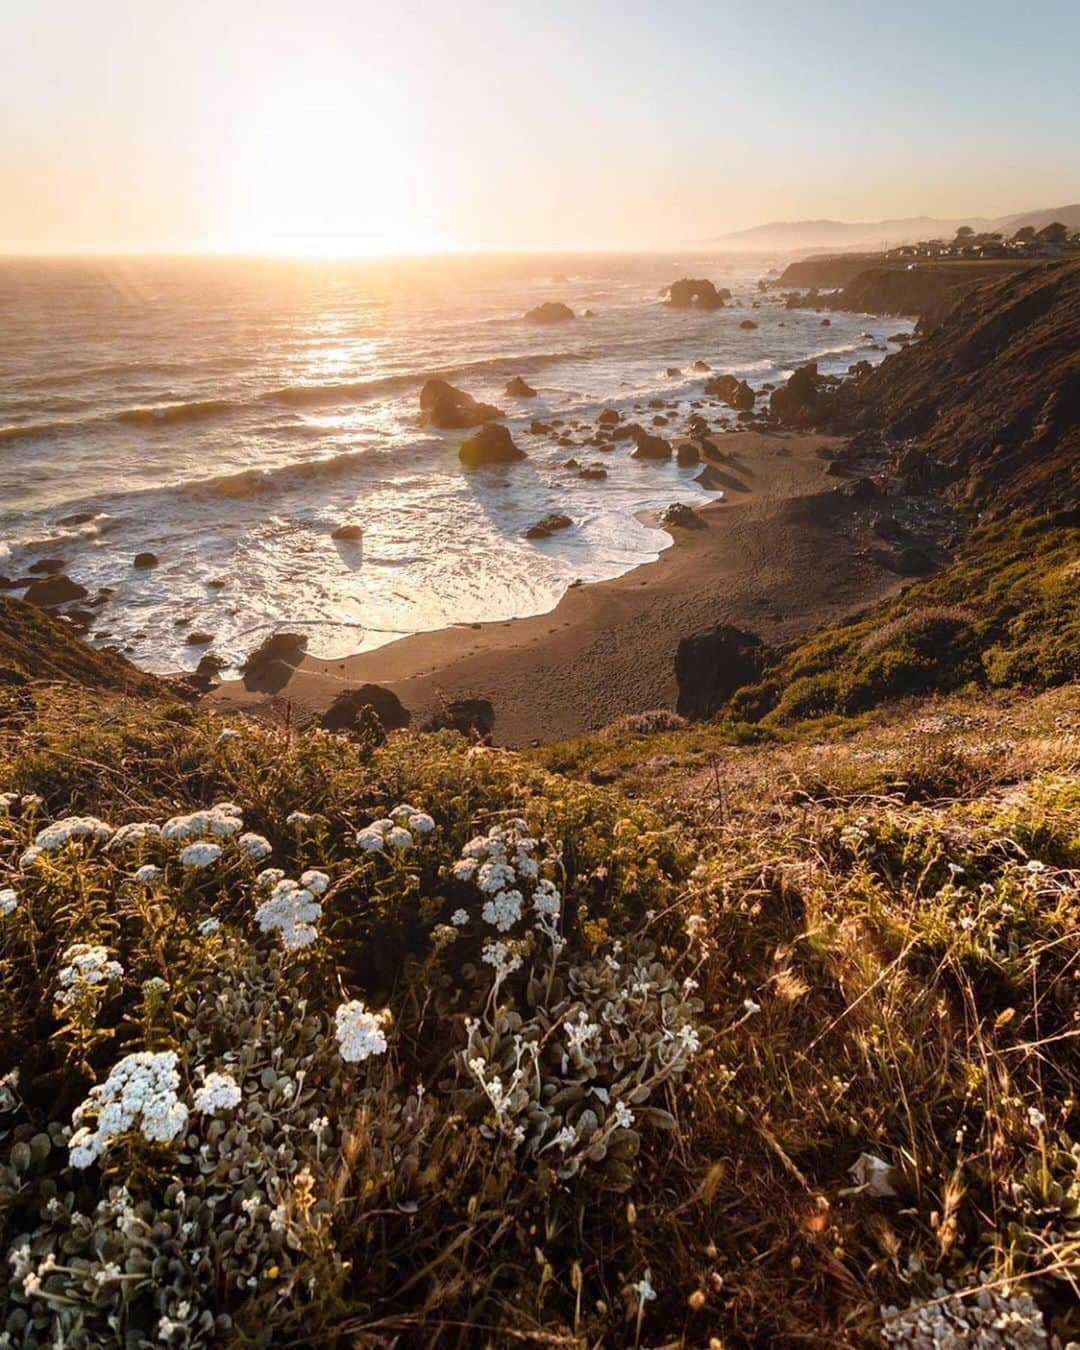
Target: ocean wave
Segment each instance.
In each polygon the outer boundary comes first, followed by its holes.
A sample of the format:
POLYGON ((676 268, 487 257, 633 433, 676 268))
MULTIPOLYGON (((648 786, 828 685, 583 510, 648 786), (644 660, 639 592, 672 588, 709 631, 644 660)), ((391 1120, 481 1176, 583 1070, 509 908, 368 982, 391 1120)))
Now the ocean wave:
POLYGON ((242 470, 232 473, 192 480, 160 491, 173 493, 188 498, 210 497, 219 498, 238 498, 290 488, 297 483, 342 475, 360 466, 369 467, 381 461, 400 458, 400 449, 396 447, 370 447, 344 452, 324 458, 242 470))
POLYGON ((477 375, 526 374, 560 362, 585 359, 590 353, 579 351, 534 353, 486 358, 429 370, 404 372, 368 380, 333 383, 289 385, 263 393, 260 400, 304 407, 314 407, 367 400, 380 394, 409 389, 431 379, 457 380, 477 375))
POLYGON ((39 438, 54 434, 73 423, 42 423, 18 425, 0 427, 0 444, 26 439, 39 438))
POLYGON ((188 422, 226 414, 236 409, 239 405, 231 399, 208 399, 202 400, 127 409, 113 415, 112 420, 128 425, 153 427, 188 422))

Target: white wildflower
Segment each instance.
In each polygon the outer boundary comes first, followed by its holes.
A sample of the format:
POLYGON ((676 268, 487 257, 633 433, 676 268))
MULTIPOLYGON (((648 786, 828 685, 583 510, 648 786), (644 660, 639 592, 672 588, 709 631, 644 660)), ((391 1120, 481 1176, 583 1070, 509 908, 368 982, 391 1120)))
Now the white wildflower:
POLYGON ((406 823, 409 830, 412 834, 424 837, 433 832, 436 827, 435 819, 425 812, 415 812, 409 816, 406 823))
POLYGON ((66 949, 60 959, 65 963, 58 972, 58 990, 55 1001, 61 1006, 69 1006, 85 994, 113 980, 121 978, 124 972, 122 965, 109 957, 108 950, 99 944, 75 943, 66 949))
POLYGON ((520 920, 524 901, 523 894, 519 890, 501 891, 483 905, 482 916, 485 921, 502 932, 507 932, 520 920))
POLYGON ((146 864, 137 869, 134 875, 133 879, 136 883, 147 884, 157 880, 161 875, 161 870, 158 866, 151 864, 146 864))
POLYGON ((401 851, 411 848, 414 842, 413 837, 409 830, 399 826, 395 826, 386 832, 385 843, 388 848, 401 851))
POLYGON ((15 890, 11 888, 0 889, 0 915, 7 917, 11 915, 19 905, 19 898, 15 890))
POLYGON ((284 878, 285 874, 283 870, 279 868, 266 868, 259 872, 255 879, 255 885, 258 890, 269 889, 274 886, 284 878))
POLYGON ((636 1118, 634 1113, 624 1101, 620 1100, 615 1103, 614 1119, 617 1127, 627 1129, 632 1126, 636 1118))
POLYGON ((630 1287, 637 1294, 640 1306, 655 1299, 656 1294, 651 1283, 651 1273, 647 1268, 642 1278, 630 1287))
POLYGON ((351 1063, 362 1062, 371 1056, 385 1054, 387 1043, 384 1030, 390 1019, 389 1011, 372 1012, 360 1000, 351 1000, 337 1007, 335 1015, 335 1029, 342 1059, 351 1063))
POLYGON ((254 862, 261 861, 272 854, 272 847, 270 843, 264 836, 251 832, 247 832, 240 835, 237 841, 238 845, 250 860, 254 862))
POLYGON ((286 818, 285 822, 287 826, 296 827, 301 827, 310 824, 313 819, 313 816, 301 810, 293 810, 286 818))
POLYGON ((325 893, 330 884, 330 877, 326 872, 315 869, 310 869, 303 872, 299 880, 300 885, 308 890, 314 895, 319 896, 325 893))
POLYGON ((35 838, 35 847, 47 851, 57 850, 72 842, 85 839, 92 840, 104 840, 109 838, 113 832, 110 826, 96 817, 88 816, 73 816, 63 818, 42 829, 35 838))
POLYGON ((219 920, 215 916, 210 916, 200 921, 197 927, 198 936, 207 937, 219 931, 221 925, 219 920))
POLYGON ((201 869, 211 865, 220 858, 222 851, 221 846, 211 842, 201 841, 185 846, 179 853, 178 860, 184 866, 194 869, 201 869))
POLYGON ((161 829, 162 837, 167 840, 198 839, 210 836, 221 837, 239 834, 243 829, 242 813, 234 803, 222 802, 210 808, 170 818, 161 829))
POLYGON ((212 1072, 206 1076, 203 1084, 194 1095, 193 1102, 195 1109, 204 1114, 212 1115, 222 1110, 232 1109, 241 1102, 241 1089, 234 1079, 229 1075, 218 1072, 212 1072))
POLYGON ((216 739, 215 745, 222 746, 229 744, 233 740, 239 736, 239 731, 233 728, 227 728, 222 730, 216 739))
POLYGON ((322 915, 322 906, 314 897, 311 891, 291 879, 283 878, 277 882, 268 898, 256 909, 255 918, 262 932, 278 932, 285 950, 294 951, 312 944, 318 936, 315 924, 322 915))
POLYGON ((28 848, 20 856, 18 865, 21 870, 25 870, 32 866, 45 851, 44 849, 35 845, 28 848))
POLYGON ((459 908, 452 914, 450 922, 457 927, 463 927, 467 925, 469 921, 469 916, 467 912, 464 908, 459 908))
POLYGON ((132 822, 118 828, 109 841, 107 846, 110 851, 124 846, 130 843, 142 842, 148 839, 157 838, 161 836, 161 827, 153 822, 132 822))
POLYGON ((1046 1117, 1037 1107, 1030 1106, 1027 1113, 1029 1124, 1036 1129, 1042 1129, 1046 1122, 1046 1117))
POLYGON ((78 1127, 68 1143, 72 1165, 82 1169, 97 1160, 116 1138, 137 1126, 148 1142, 171 1143, 187 1128, 188 1112, 175 1093, 179 1085, 176 1053, 172 1051, 156 1052, 143 1051, 127 1055, 114 1066, 105 1082, 92 1088, 88 1096, 73 1114, 72 1123, 78 1127), (97 1130, 93 1131, 81 1123, 89 1112, 97 1115, 97 1130))

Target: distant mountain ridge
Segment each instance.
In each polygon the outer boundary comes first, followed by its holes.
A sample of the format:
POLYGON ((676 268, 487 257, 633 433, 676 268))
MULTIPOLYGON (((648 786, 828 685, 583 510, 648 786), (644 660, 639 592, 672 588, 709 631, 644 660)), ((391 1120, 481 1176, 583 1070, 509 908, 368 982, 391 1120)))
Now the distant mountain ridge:
POLYGON ((869 222, 846 222, 826 219, 789 222, 774 222, 717 236, 706 242, 729 249, 762 250, 841 249, 876 248, 930 238, 951 237, 960 226, 967 225, 979 232, 999 231, 1010 233, 1029 225, 1038 230, 1054 221, 1060 221, 1073 229, 1080 229, 1080 203, 992 218, 970 216, 950 219, 921 216, 869 222))

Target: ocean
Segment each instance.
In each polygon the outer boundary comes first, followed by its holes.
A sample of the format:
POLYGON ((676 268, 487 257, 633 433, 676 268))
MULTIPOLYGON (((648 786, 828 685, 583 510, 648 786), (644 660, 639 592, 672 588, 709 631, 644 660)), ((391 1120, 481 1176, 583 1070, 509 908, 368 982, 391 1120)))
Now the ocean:
MULTIPOLYGON (((681 431, 706 377, 689 369, 696 359, 761 387, 809 359, 837 374, 859 359, 878 361, 897 320, 832 312, 830 328, 813 311, 791 310, 756 286, 776 260, 649 253, 641 256, 451 258, 344 264, 221 259, 0 260, 0 573, 15 579, 48 557, 99 599, 90 640, 117 648, 156 672, 191 669, 209 648, 234 666, 272 629, 303 631, 314 655, 332 657, 367 650, 415 631, 545 612, 573 582, 606 579, 656 557, 672 540, 638 517, 672 502, 702 503, 714 497, 693 481, 698 469, 631 457, 626 441, 609 453, 528 433, 532 419, 594 419, 611 406, 647 424, 654 413, 632 411, 655 397, 670 403, 670 432, 681 431), (512 435, 529 457, 520 463, 467 471, 456 456, 463 434, 419 427, 418 390, 434 374, 504 408, 512 435), (727 308, 711 312, 674 310, 659 300, 659 288, 683 276, 707 277, 734 292, 727 308), (596 314, 551 326, 525 323, 524 311, 547 299, 596 314), (527 527, 552 511, 568 514, 575 524, 540 541, 524 538, 527 527), (604 464, 607 480, 586 482, 562 466, 568 457, 604 464), (539 391, 534 399, 507 398, 503 387, 518 374, 539 391), (330 538, 342 523, 363 527, 359 544, 330 538), (153 570, 134 570, 131 560, 145 550, 161 559, 153 570)), ((704 411, 713 427, 735 418, 711 405, 704 411)))

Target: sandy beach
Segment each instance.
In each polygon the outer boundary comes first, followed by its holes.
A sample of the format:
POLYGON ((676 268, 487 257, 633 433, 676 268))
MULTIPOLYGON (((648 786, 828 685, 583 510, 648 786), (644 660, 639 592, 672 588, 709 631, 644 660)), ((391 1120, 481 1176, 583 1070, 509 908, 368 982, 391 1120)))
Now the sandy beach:
POLYGON ((612 580, 571 588, 550 613, 498 623, 459 626, 411 636, 370 652, 331 662, 306 657, 291 674, 280 666, 274 689, 230 680, 211 696, 218 708, 253 710, 290 701, 301 714, 320 712, 343 690, 371 682, 392 688, 419 724, 446 701, 466 697, 490 698, 496 713, 495 743, 516 746, 571 736, 598 728, 623 714, 675 705, 674 658, 679 639, 721 621, 749 628, 771 644, 789 641, 897 589, 899 580, 866 557, 865 508, 839 492, 818 450, 839 443, 821 435, 754 432, 729 434, 719 440, 727 498, 700 510, 704 529, 673 529, 674 544, 655 561, 612 580))

